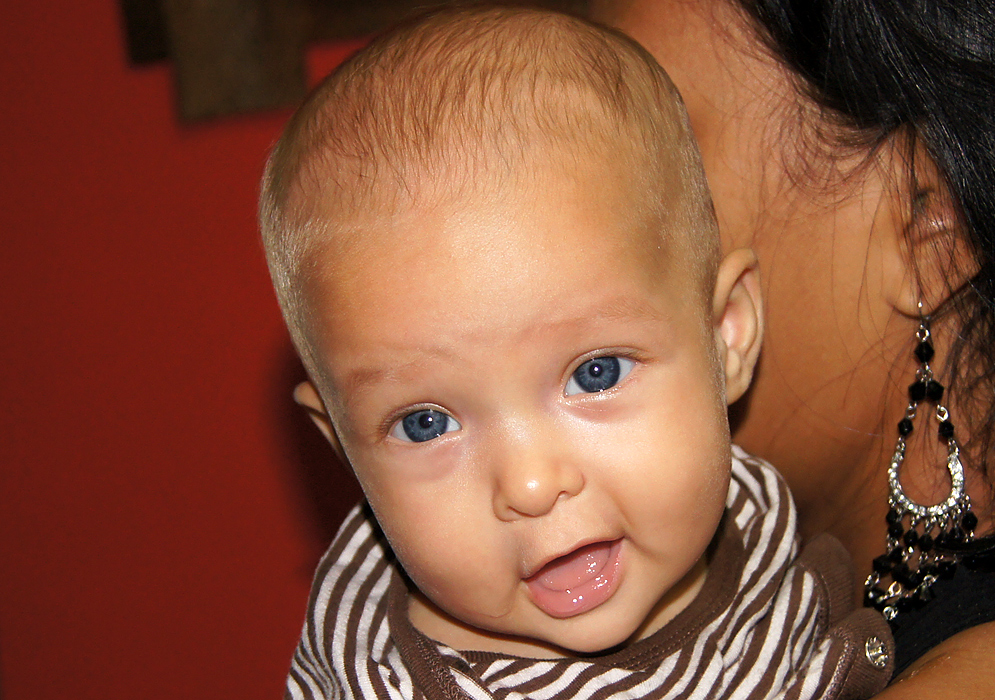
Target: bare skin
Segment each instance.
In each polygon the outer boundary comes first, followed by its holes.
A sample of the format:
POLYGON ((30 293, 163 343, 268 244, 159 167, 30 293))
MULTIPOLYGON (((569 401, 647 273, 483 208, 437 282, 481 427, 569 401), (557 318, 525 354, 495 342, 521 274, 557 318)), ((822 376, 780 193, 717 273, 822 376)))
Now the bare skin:
MULTIPOLYGON (((906 399, 905 392, 916 365, 911 353, 920 300, 928 314, 959 282, 942 277, 950 260, 926 254, 932 242, 951 256, 963 255, 956 222, 935 171, 922 167, 916 187, 932 193, 922 210, 912 211, 901 143, 889 144, 873 155, 860 148, 832 147, 818 131, 833 133, 812 105, 798 94, 792 74, 768 54, 738 12, 726 0, 594 0, 595 17, 619 27, 644 44, 664 66, 683 95, 700 145, 726 249, 750 245, 758 252, 766 310, 767 336, 753 387, 738 409, 734 438, 748 450, 772 461, 786 476, 798 501, 803 535, 829 531, 845 544, 855 559, 859 580, 870 570, 871 559, 883 551, 887 492, 885 473, 906 399), (919 287, 912 260, 919 261, 919 287)), ((880 697, 992 697, 995 677, 989 649, 995 641, 995 623, 974 628, 945 642, 920 660, 880 697)), ((903 471, 904 487, 919 501, 933 503, 944 499, 950 486, 936 445, 931 441, 912 446, 903 471)), ((969 474, 968 485, 984 533, 991 530, 989 492, 977 474, 969 474)), ((948 403, 953 415, 965 415, 954 394, 948 403)), ((947 328, 933 328, 940 354, 947 328)), ((943 367, 942 355, 932 364, 943 367)))

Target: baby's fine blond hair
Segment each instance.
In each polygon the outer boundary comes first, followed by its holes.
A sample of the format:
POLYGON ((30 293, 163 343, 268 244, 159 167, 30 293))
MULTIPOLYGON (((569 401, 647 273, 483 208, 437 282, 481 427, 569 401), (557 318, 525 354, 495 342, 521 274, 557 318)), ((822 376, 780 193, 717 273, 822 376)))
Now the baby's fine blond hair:
MULTIPOLYGON (((546 152, 577 159, 625 159, 646 191, 650 208, 668 208, 658 213, 667 233, 703 269, 703 282, 709 295, 718 253, 713 212, 697 149, 679 94, 666 74, 643 48, 619 33, 567 15, 525 8, 473 6, 439 11, 414 19, 379 37, 328 76, 292 118, 269 158, 262 182, 259 219, 270 272, 292 339, 313 378, 317 364, 309 334, 311 319, 304 288, 318 252, 348 234, 350 221, 364 208, 397 206, 400 199, 457 192, 471 197, 478 179, 508 187, 520 186, 530 171, 529 157, 546 152)), ((619 217, 640 215, 620 211, 619 217)))

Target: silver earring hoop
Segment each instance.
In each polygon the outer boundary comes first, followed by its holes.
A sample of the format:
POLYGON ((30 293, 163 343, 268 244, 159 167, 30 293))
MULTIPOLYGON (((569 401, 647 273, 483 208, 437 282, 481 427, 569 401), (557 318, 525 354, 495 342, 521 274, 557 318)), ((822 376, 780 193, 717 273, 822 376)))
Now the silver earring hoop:
POLYGON ((898 425, 898 441, 888 470, 889 510, 887 517, 886 553, 874 559, 872 572, 865 581, 865 605, 879 609, 890 622, 900 613, 925 605, 933 598, 932 586, 938 579, 952 577, 961 558, 965 543, 972 542, 978 521, 971 509, 970 499, 965 490, 964 470, 948 409, 941 402, 945 388, 936 381, 929 363, 934 354, 928 317, 921 317, 914 354, 920 363, 915 380, 909 387, 909 402, 903 418, 898 425), (934 405, 939 437, 947 446, 947 469, 952 483, 948 498, 935 505, 925 507, 911 499, 902 488, 899 474, 906 454, 906 440, 913 433, 915 419, 920 405, 927 402, 934 405))

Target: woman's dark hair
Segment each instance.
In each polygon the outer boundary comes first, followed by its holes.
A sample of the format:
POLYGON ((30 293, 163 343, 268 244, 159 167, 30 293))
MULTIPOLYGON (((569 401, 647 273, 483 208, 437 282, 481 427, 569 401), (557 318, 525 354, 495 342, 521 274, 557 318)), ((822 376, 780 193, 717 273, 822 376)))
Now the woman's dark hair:
POLYGON ((980 407, 970 422, 973 458, 992 483, 990 455, 995 447, 995 2, 991 0, 738 0, 776 56, 803 80, 802 90, 871 143, 880 143, 902 128, 924 146, 944 176, 964 226, 965 236, 979 270, 938 313, 958 313, 960 334, 951 354, 949 379, 967 405, 980 407))

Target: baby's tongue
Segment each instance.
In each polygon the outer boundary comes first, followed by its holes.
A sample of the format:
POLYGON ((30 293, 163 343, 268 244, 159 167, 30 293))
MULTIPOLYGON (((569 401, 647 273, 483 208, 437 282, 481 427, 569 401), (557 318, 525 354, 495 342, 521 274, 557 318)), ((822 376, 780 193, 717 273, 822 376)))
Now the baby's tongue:
POLYGON ((569 554, 554 560, 542 568, 532 579, 546 589, 554 591, 563 591, 575 588, 595 578, 604 568, 609 558, 611 543, 607 542, 600 542, 583 547, 569 554))

